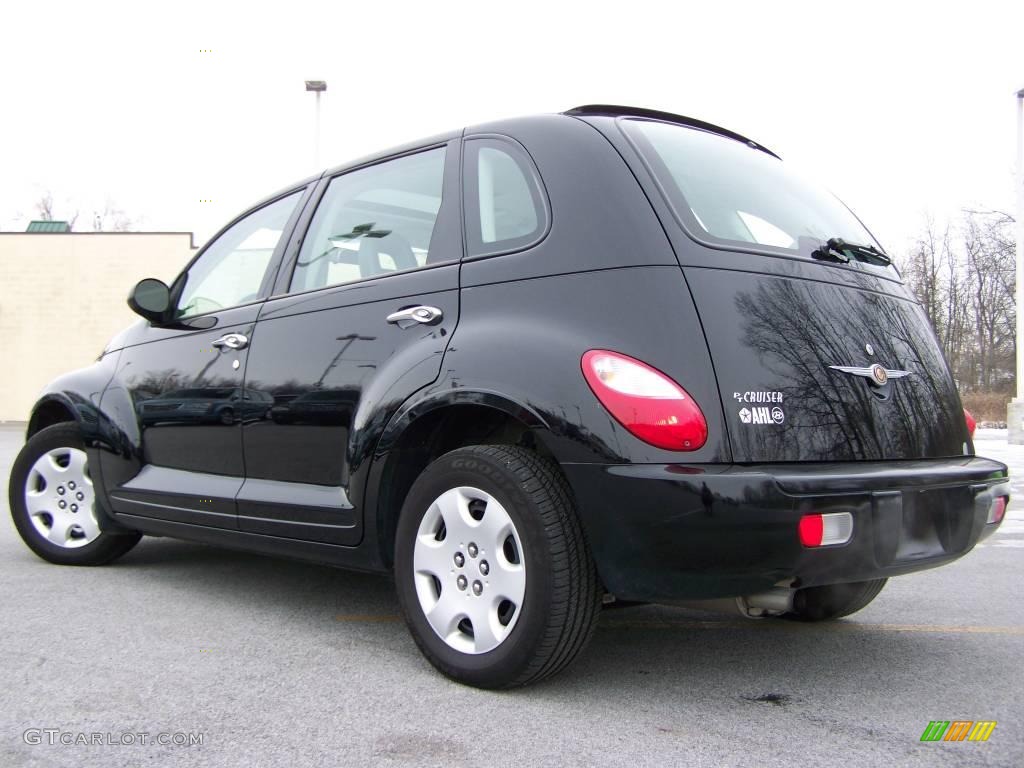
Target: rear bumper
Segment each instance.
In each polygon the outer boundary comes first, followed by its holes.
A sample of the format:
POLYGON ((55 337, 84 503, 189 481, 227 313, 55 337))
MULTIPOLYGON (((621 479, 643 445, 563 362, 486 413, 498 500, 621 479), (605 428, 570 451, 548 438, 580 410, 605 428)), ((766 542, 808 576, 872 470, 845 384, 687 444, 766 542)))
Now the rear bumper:
POLYGON ((739 596, 761 593, 782 582, 797 587, 889 577, 937 566, 961 557, 999 525, 986 522, 993 497, 1009 494, 1006 465, 977 457, 936 460, 743 466, 721 465, 628 465, 562 464, 575 494, 586 533, 606 589, 623 600, 663 601, 739 596), (797 535, 798 520, 807 513, 850 512, 855 523, 850 541, 834 547, 804 548, 797 535))

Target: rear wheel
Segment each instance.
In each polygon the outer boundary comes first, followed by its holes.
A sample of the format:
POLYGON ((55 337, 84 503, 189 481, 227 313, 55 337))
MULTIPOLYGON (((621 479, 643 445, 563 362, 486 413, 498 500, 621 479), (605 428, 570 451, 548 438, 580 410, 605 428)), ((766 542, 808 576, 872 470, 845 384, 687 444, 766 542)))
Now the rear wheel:
POLYGON ((555 466, 527 450, 508 446, 481 446, 458 449, 435 460, 414 483, 403 506, 397 530, 395 571, 398 595, 405 619, 419 648, 436 668, 457 681, 483 688, 506 688, 529 684, 560 671, 576 657, 589 640, 599 614, 601 598, 597 575, 566 482, 555 466))
POLYGON ((85 448, 76 424, 60 423, 43 429, 31 437, 16 458, 10 475, 9 494, 10 509, 15 526, 26 545, 41 558, 53 563, 72 565, 97 565, 109 562, 129 551, 141 538, 141 534, 114 534, 100 530, 96 514, 96 499, 85 448))
POLYGON ((880 592, 888 580, 883 578, 869 581, 829 585, 799 589, 794 596, 792 610, 783 617, 803 621, 821 621, 835 619, 852 614, 868 605, 880 592))

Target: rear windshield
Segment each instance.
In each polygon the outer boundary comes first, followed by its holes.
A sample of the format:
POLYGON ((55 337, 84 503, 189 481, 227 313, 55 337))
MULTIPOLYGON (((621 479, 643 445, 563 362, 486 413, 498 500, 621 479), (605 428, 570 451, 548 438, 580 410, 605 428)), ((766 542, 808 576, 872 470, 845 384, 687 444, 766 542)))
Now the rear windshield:
POLYGON ((789 170, 775 157, 737 141, 701 130, 662 122, 628 119, 622 123, 668 196, 678 218, 691 235, 714 244, 743 249, 752 245, 808 256, 830 238, 840 238, 851 243, 880 247, 860 222, 836 197, 789 170))

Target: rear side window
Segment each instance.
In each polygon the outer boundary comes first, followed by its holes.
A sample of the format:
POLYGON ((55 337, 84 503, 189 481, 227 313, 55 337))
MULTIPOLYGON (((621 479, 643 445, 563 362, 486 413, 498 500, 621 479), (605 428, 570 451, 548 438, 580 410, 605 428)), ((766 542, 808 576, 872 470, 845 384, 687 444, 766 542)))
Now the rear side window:
POLYGON ((543 236, 547 223, 546 210, 538 176, 531 160, 524 150, 512 141, 495 138, 469 139, 465 144, 464 181, 468 256, 488 255, 522 249, 535 243, 543 236))
POLYGON ((405 156, 348 172, 332 180, 316 210, 298 258, 290 286, 292 292, 316 289, 399 271, 413 270, 451 258, 452 254, 436 247, 432 237, 441 207, 446 149, 442 147, 405 156))
POLYGON ((654 121, 627 119, 621 124, 661 186, 683 227, 698 240, 742 250, 751 246, 810 256, 827 239, 837 237, 851 243, 877 246, 876 241, 845 205, 834 196, 791 171, 777 158, 732 139, 694 128, 654 121))

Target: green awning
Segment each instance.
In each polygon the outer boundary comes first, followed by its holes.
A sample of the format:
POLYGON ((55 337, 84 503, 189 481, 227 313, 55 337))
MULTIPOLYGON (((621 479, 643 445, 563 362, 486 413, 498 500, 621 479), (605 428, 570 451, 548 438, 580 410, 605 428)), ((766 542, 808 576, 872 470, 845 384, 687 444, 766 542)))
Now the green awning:
POLYGON ((36 220, 30 222, 26 230, 27 233, 64 233, 72 231, 68 221, 56 221, 36 220))

